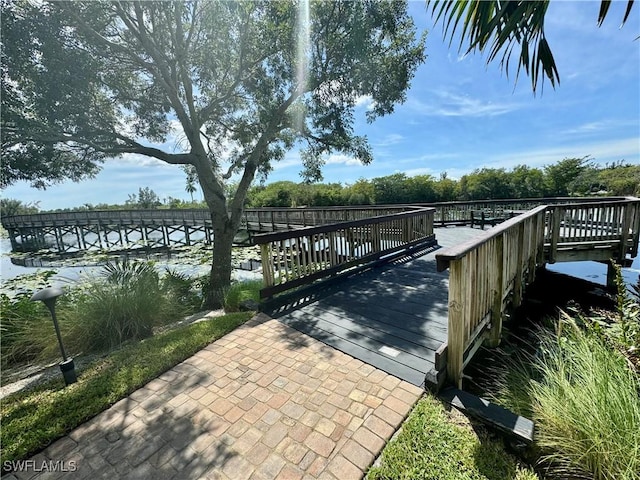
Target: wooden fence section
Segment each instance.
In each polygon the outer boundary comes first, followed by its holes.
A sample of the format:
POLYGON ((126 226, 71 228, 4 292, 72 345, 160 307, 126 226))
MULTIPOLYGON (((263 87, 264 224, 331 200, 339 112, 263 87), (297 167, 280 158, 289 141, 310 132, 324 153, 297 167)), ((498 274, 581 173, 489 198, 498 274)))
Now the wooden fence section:
POLYGON ((435 226, 458 225, 469 225, 473 226, 487 224, 494 225, 537 207, 541 205, 571 204, 578 203, 590 203, 594 204, 602 202, 619 201, 625 200, 625 197, 548 197, 542 198, 507 199, 462 201, 431 203, 420 203, 416 205, 436 208, 435 221, 435 226))
POLYGON ((436 256, 439 272, 449 268, 449 309, 447 355, 447 366, 448 376, 459 384, 461 372, 485 339, 489 336, 493 345, 499 342, 503 315, 507 304, 520 305, 524 283, 533 280, 536 266, 540 265, 543 259, 546 206, 541 206, 501 224, 477 239, 451 248, 436 256))
POLYGON ((245 210, 243 223, 251 230, 261 232, 287 230, 294 228, 323 225, 341 222, 347 222, 384 215, 391 215, 397 213, 414 210, 417 208, 406 205, 391 205, 387 206, 357 206, 323 207, 277 208, 253 208, 245 210))
POLYGON ((534 280, 536 268, 547 262, 585 260, 612 260, 622 263, 627 255, 636 256, 640 227, 640 199, 629 198, 615 201, 537 207, 488 231, 484 235, 469 242, 448 249, 436 255, 439 272, 449 268, 449 303, 448 336, 446 351, 447 375, 460 387, 464 367, 486 338, 493 347, 500 342, 503 317, 508 304, 515 307, 521 303, 524 286, 534 280))
POLYGON ((352 273, 372 266, 382 261, 388 261, 392 255, 436 243, 433 228, 434 208, 421 208, 410 211, 312 227, 308 227, 289 231, 261 234, 253 237, 253 242, 261 246, 261 255, 265 287, 261 291, 261 298, 270 297, 280 292, 308 284, 320 279, 344 273, 352 273))
POLYGON ((608 202, 595 205, 591 203, 583 203, 571 205, 560 205, 546 208, 550 215, 550 224, 547 228, 545 238, 546 258, 549 263, 568 261, 581 261, 585 260, 606 261, 613 259, 623 264, 626 254, 635 257, 638 251, 638 233, 640 229, 640 200, 629 198, 622 201, 608 202))

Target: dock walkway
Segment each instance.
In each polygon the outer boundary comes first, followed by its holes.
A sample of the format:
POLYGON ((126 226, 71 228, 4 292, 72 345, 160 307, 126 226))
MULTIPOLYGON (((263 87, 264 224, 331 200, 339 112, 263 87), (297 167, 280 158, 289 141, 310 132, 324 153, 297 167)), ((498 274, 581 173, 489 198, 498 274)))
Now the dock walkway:
POLYGON ((289 296, 287 301, 270 304, 265 312, 279 321, 320 341, 414 385, 423 387, 426 373, 433 368, 435 351, 447 340, 448 296, 448 272, 437 272, 435 255, 439 249, 453 246, 483 234, 482 230, 465 227, 435 228, 438 246, 327 286, 301 298, 289 296))

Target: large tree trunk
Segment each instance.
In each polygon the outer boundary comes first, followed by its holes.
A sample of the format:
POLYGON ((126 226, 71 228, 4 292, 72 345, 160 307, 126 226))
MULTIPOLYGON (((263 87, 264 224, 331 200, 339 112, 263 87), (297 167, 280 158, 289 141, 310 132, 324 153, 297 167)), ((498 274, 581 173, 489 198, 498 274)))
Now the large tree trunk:
POLYGON ((207 291, 205 302, 205 306, 209 308, 223 308, 225 297, 231 283, 231 257, 234 237, 236 233, 231 221, 216 220, 212 214, 213 226, 213 257, 210 278, 210 287, 207 291))

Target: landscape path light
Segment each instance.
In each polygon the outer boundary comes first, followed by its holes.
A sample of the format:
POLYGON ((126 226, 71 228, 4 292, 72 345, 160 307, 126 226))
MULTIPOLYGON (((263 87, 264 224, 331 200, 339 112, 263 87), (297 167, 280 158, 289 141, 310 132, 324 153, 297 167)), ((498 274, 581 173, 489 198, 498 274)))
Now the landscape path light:
POLYGON ((65 384, 69 385, 77 381, 74 362, 72 358, 68 358, 65 351, 55 311, 55 307, 56 301, 59 296, 63 295, 64 291, 59 287, 48 287, 36 293, 31 297, 31 301, 42 301, 48 308, 51 314, 61 353, 64 361, 60 363, 60 368, 64 378, 65 384))

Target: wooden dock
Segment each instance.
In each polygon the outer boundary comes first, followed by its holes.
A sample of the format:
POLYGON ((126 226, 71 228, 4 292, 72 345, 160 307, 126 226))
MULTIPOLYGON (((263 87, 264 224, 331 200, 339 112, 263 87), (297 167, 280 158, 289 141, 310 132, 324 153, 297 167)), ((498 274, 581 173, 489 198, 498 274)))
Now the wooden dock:
MULTIPOLYGON (((414 205, 246 209, 242 227, 255 233, 250 241, 260 247, 264 287, 260 290, 272 316, 362 360, 419 386, 426 380, 438 388, 446 379, 460 388, 464 369, 481 345, 498 346, 501 340, 502 323, 509 310, 520 305, 528 284, 535 280, 536 272, 547 263, 593 260, 621 266, 637 255, 640 238, 640 199, 632 197, 592 197, 478 201, 414 205), (473 225, 479 217, 481 225, 503 222, 490 230, 449 227, 445 225, 473 225)), ((168 211, 74 212, 29 215, 1 218, 15 250, 44 244, 53 237, 60 253, 78 249, 119 247, 131 243, 130 233, 141 237, 134 243, 142 248, 191 244, 197 232, 200 240, 210 244, 211 217, 207 211, 168 211)))
POLYGON ((323 287, 301 296, 290 295, 284 300, 275 300, 267 305, 265 312, 282 322, 356 358, 418 386, 424 386, 425 376, 434 366, 435 352, 447 339, 448 305, 448 272, 437 272, 435 254, 440 248, 453 246, 480 235, 483 230, 466 227, 435 228, 438 245, 360 274, 323 287))

